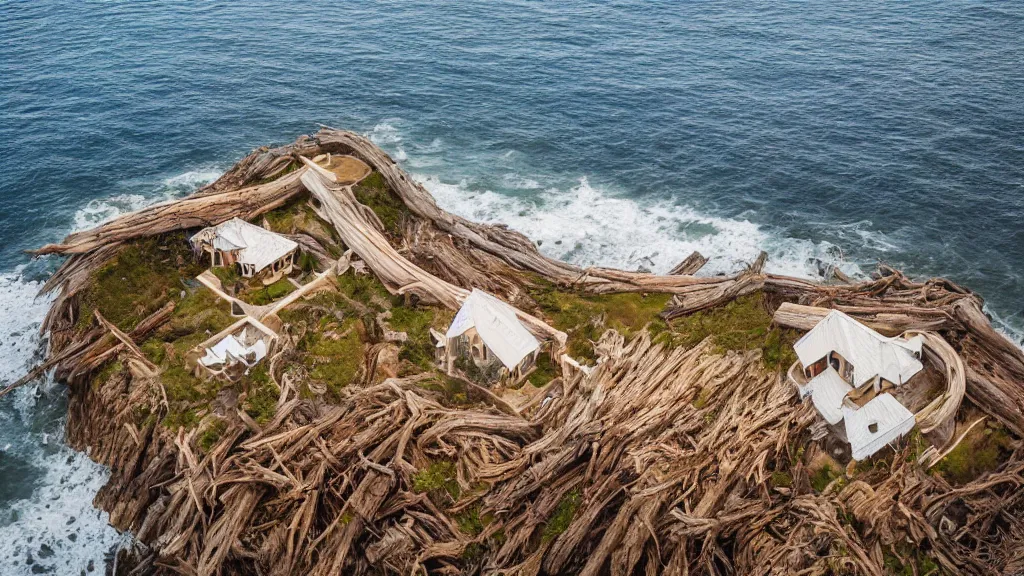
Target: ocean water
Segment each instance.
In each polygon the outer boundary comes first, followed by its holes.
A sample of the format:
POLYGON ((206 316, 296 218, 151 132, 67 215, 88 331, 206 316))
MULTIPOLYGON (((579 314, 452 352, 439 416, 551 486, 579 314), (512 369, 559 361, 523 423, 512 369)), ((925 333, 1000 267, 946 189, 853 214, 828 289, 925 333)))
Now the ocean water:
MULTIPOLYGON (((979 291, 1004 330, 1019 341, 1024 319, 1024 5, 1010 2, 687 3, 683 2, 396 2, 323 4, 64 2, 0 2, 0 380, 16 379, 45 349, 36 331, 49 303, 34 294, 57 260, 29 261, 22 251, 141 206, 190 192, 258 145, 287 142, 324 124, 366 132, 427 186, 448 210, 476 219, 510 224, 536 240, 545 253, 579 263, 665 271, 695 248, 712 258, 706 273, 730 272, 767 249, 770 270, 811 277, 831 264, 861 276, 882 260, 917 276, 946 275, 979 291)), ((62 386, 47 382, 0 400, 0 574, 76 574, 98 566, 119 537, 90 503, 106 472, 60 444, 64 403, 62 386)))

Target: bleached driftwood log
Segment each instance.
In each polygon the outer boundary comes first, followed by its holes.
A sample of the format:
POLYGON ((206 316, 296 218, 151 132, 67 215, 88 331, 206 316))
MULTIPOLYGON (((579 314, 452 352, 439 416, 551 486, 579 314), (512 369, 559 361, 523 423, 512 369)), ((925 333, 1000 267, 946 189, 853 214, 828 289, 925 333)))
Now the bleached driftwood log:
MULTIPOLYGON (((432 275, 409 261, 395 250, 381 232, 379 222, 373 212, 358 202, 349 187, 332 185, 325 170, 303 157, 309 169, 302 177, 302 181, 313 196, 320 204, 317 210, 321 217, 332 223, 344 243, 368 265, 389 290, 398 294, 415 293, 425 302, 435 302, 454 310, 458 309, 469 294, 468 290, 451 284, 432 275)), ((567 336, 538 319, 518 309, 517 315, 527 328, 542 338, 555 340, 560 347, 566 342, 567 336)))

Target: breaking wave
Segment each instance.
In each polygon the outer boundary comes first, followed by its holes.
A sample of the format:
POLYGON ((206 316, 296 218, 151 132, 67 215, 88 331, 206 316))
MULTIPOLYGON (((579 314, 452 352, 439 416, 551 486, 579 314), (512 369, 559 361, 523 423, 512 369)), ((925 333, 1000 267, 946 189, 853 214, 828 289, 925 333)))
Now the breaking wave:
MULTIPOLYGON (((42 573, 63 574, 103 573, 106 554, 115 546, 128 540, 109 525, 107 514, 93 507, 92 500, 108 478, 109 470, 63 444, 66 410, 66 390, 47 377, 41 383, 21 388, 0 400, 0 574, 16 576, 42 573)), ((46 344, 38 331, 51 303, 50 297, 36 297, 43 281, 20 267, 8 273, 0 273, 0 356, 0 382, 6 384, 20 377, 44 357, 46 344)), ((75 213, 71 225, 72 231, 88 229, 122 214, 158 202, 180 197, 217 178, 221 172, 213 169, 187 172, 156 182, 140 185, 148 194, 120 194, 89 202, 75 213)))
POLYGON ((216 180, 224 171, 213 169, 206 169, 185 172, 165 179, 155 186, 153 192, 149 194, 128 193, 118 194, 102 199, 91 200, 74 214, 72 232, 87 230, 110 220, 124 213, 133 211, 155 203, 179 198, 192 192, 200 187, 216 180))
MULTIPOLYGON (((18 483, 17 488, 4 492, 0 502, 0 573, 13 576, 42 573, 73 574, 103 569, 103 554, 123 538, 108 524, 108 515, 92 507, 92 499, 107 479, 106 469, 63 444, 65 404, 64 390, 47 378, 40 384, 17 390, 0 401, 0 475, 5 483, 18 483)), ((45 346, 38 329, 50 305, 50 298, 36 297, 42 282, 24 278, 22 268, 0 276, 0 324, 5 328, 0 334, 0 381, 10 382, 24 374, 33 364, 41 359, 45 346)))
MULTIPOLYGON (((762 249, 769 253, 767 269, 773 272, 804 277, 817 277, 829 266, 834 266, 855 277, 862 273, 856 264, 844 260, 840 250, 832 244, 784 237, 748 220, 723 218, 699 213, 688 207, 662 202, 649 203, 617 196, 592 186, 584 176, 569 190, 546 189, 527 198, 471 189, 463 182, 451 185, 432 175, 416 175, 444 208, 466 218, 487 223, 503 223, 533 239, 544 254, 582 266, 599 265, 632 270, 667 271, 693 251, 698 251, 710 259, 701 274, 733 273, 756 258, 762 249)), ((505 183, 518 190, 537 190, 542 187, 536 180, 512 174, 503 178, 505 183)))

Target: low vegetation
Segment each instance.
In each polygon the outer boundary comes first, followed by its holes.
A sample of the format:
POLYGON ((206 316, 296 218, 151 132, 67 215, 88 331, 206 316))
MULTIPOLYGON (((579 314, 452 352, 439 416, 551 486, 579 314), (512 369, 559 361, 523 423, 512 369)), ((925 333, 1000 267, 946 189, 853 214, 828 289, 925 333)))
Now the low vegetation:
POLYGON ((768 369, 786 370, 796 359, 792 345, 800 335, 795 331, 772 326, 772 316, 764 302, 763 294, 757 293, 739 298, 721 307, 700 312, 673 320, 667 329, 656 334, 656 340, 674 346, 690 347, 708 338, 721 353, 727 350, 743 351, 761 349, 763 362, 768 369))
POLYGON ((597 341, 606 329, 613 328, 628 337, 637 333, 646 326, 659 331, 665 331, 665 323, 659 316, 670 297, 664 294, 652 294, 626 293, 603 295, 585 295, 556 289, 551 283, 539 280, 530 293, 543 315, 550 320, 551 324, 568 335, 567 353, 574 358, 594 359, 593 342, 597 341))
POLYGON ((1001 463, 1006 461, 1013 452, 1013 440, 1003 426, 998 424, 975 426, 954 449, 934 466, 932 469, 953 485, 962 485, 981 476, 982 474, 995 470, 1001 463))
POLYGON ((582 502, 582 496, 581 491, 577 488, 567 492, 559 502, 555 510, 547 522, 542 534, 542 538, 544 542, 549 542, 566 531, 574 518, 582 502))
POLYGON ((409 213, 408 209, 402 201, 390 191, 382 175, 375 171, 353 187, 353 192, 359 202, 372 209, 383 225, 386 232, 395 238, 402 234, 402 227, 409 213))
POLYGON ((93 311, 98 310, 108 320, 124 331, 130 331, 142 320, 165 304, 169 300, 178 300, 183 291, 187 293, 193 278, 203 270, 203 266, 194 258, 184 233, 178 232, 138 240, 124 247, 112 261, 95 272, 92 281, 79 295, 79 322, 82 327, 93 321, 93 311))
POLYGON ((457 480, 456 462, 445 460, 437 460, 431 462, 413 476, 413 491, 420 493, 426 493, 434 502, 440 506, 446 507, 458 500, 461 494, 461 488, 457 480))

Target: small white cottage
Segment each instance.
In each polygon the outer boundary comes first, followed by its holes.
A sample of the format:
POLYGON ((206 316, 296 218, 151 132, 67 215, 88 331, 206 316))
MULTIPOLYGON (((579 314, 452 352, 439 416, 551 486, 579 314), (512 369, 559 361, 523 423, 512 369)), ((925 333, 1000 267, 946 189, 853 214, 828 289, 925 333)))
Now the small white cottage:
POLYGON ((209 254, 212 267, 228 267, 237 265, 242 276, 249 278, 265 273, 274 281, 282 275, 290 273, 298 247, 297 243, 287 238, 238 218, 234 218, 217 226, 205 228, 193 236, 190 240, 194 250, 209 254))
POLYGON ((243 372, 246 372, 266 357, 278 338, 276 333, 258 320, 247 316, 241 319, 226 329, 196 347, 195 359, 198 376, 232 378, 243 372))
POLYGON ((812 402, 825 421, 834 426, 844 425, 841 431, 851 445, 853 459, 858 460, 868 457, 886 445, 913 429, 915 421, 914 415, 887 391, 903 385, 921 370, 922 337, 918 336, 910 339, 886 337, 838 310, 833 310, 794 345, 803 381, 796 382, 801 399, 811 396, 812 402))
POLYGON ((889 338, 882 335, 838 310, 832 310, 817 325, 794 344, 794 349, 804 368, 816 375, 829 364, 852 385, 858 387, 871 380, 877 391, 886 383, 899 387, 924 367, 920 361, 922 338, 918 336, 908 340, 901 338, 889 338))
POLYGON ((439 362, 446 371, 451 372, 457 359, 464 358, 472 361, 477 367, 485 370, 500 364, 499 377, 517 379, 529 369, 536 360, 540 344, 518 319, 514 308, 488 293, 474 289, 465 301, 445 334, 435 333, 439 362))

